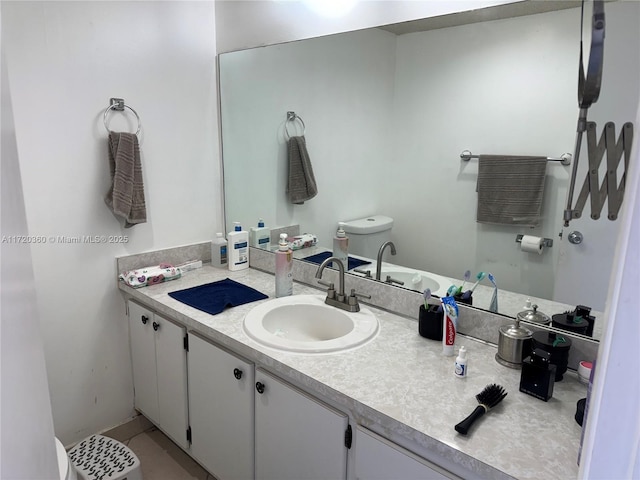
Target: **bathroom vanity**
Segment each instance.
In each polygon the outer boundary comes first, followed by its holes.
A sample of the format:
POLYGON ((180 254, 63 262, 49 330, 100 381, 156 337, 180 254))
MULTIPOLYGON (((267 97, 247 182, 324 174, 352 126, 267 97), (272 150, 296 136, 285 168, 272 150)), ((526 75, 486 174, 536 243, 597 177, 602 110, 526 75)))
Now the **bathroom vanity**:
MULTIPOLYGON (((581 428, 574 419, 576 401, 586 396, 586 388, 571 371, 555 387, 553 397, 546 403, 518 391, 520 372, 503 367, 494 360, 496 346, 459 335, 455 349, 464 344, 469 354, 469 376, 463 380, 453 375, 454 357, 443 357, 441 343, 418 336, 417 321, 362 304, 379 318, 380 330, 376 337, 356 349, 326 354, 296 354, 268 348, 253 341, 243 330, 243 320, 249 311, 264 301, 240 305, 213 316, 174 300, 167 293, 228 278, 275 297, 274 276, 254 269, 236 272, 205 266, 174 281, 134 290, 120 282, 130 321, 136 407, 217 478, 524 478, 576 478, 581 428), (479 420, 467 436, 459 435, 453 428, 477 406, 475 396, 489 383, 502 384, 509 393, 502 403, 479 420), (171 340, 160 338, 166 331, 172 331, 171 340), (151 399, 151 408, 144 406, 144 397, 151 399)), ((325 291, 294 283, 294 294, 322 295, 325 291)))

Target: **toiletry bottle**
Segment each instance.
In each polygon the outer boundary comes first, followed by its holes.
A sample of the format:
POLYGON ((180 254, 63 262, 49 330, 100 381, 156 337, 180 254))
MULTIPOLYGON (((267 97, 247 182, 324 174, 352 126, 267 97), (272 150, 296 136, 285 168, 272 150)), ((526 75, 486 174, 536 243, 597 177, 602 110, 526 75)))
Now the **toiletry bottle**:
MULTIPOLYGON (((345 271, 348 270, 348 237, 343 229, 341 224, 339 224, 339 227, 333 240, 333 256, 342 261, 345 271)), ((334 268, 338 268, 335 265, 334 268)))
POLYGON ((467 376, 467 367, 466 348, 463 346, 461 346, 457 357, 455 361, 454 369, 454 373, 456 377, 463 378, 467 376))
POLYGON ((216 237, 211 243, 211 262, 212 266, 217 267, 227 267, 227 240, 225 240, 222 233, 216 233, 216 237))
POLYGON ((231 271, 243 270, 249 267, 248 232, 243 230, 239 222, 234 222, 234 231, 228 233, 227 243, 228 267, 231 271))
POLYGON ((270 250, 270 229, 264 226, 264 221, 261 217, 258 222, 258 226, 250 228, 250 246, 267 250, 270 250))
POLYGON ((286 233, 281 233, 280 237, 278 250, 276 251, 275 266, 276 297, 282 297, 292 295, 293 289, 293 277, 292 273, 293 261, 293 252, 289 246, 286 233))

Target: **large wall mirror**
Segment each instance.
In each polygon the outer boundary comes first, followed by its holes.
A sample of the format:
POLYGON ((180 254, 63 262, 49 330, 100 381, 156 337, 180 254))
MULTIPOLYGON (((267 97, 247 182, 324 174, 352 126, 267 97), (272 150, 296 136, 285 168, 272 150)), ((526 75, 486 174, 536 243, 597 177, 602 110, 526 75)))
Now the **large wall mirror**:
MULTIPOLYGON (((247 230, 262 217, 269 228, 299 224, 302 231, 316 234, 320 246, 330 249, 338 223, 377 214, 394 218, 391 236, 398 255, 384 258, 386 262, 444 277, 446 282, 460 282, 465 271, 493 273, 499 288, 498 312, 513 316, 521 310, 527 297, 544 302, 546 315, 560 313, 569 306, 586 305, 600 312, 604 311, 619 223, 603 219, 591 221, 588 210, 567 229, 561 224, 571 167, 548 161, 540 226, 531 228, 476 223, 478 161, 461 161, 460 154, 467 149, 474 154, 532 155, 556 157, 573 152, 578 112, 577 84, 580 32, 580 7, 488 21, 482 10, 446 18, 446 22, 411 22, 228 53, 220 55, 220 87, 227 232, 237 220, 247 230), (286 192, 288 164, 285 128, 288 110, 296 112, 306 124, 305 138, 318 186, 318 196, 300 206, 288 203, 286 192), (553 239, 553 246, 539 255, 522 251, 516 237, 523 234, 553 239), (583 233, 582 244, 567 242, 572 231, 583 233)), ((609 2, 605 8, 607 27, 602 85, 599 101, 589 110, 589 120, 597 122, 599 131, 607 120, 616 122, 617 133, 624 122, 634 120, 639 101, 640 63, 636 48, 640 41, 640 4, 636 2, 609 2)), ((489 309, 488 303, 474 302, 474 307, 489 309)), ((584 160, 579 172, 587 171, 584 160)))

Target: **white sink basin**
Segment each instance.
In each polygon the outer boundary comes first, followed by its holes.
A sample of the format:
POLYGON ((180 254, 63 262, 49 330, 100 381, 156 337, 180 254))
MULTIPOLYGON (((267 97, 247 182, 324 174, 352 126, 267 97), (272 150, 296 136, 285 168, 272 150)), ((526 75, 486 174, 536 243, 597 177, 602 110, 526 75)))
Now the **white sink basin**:
POLYGON ((363 308, 358 312, 349 312, 324 304, 325 295, 298 295, 273 299, 255 307, 246 315, 243 326, 245 333, 258 343, 281 350, 303 353, 322 353, 342 351, 362 345, 374 338, 379 329, 378 320, 371 311, 363 308))
POLYGON ((440 289, 440 285, 438 281, 430 277, 419 272, 400 271, 388 270, 383 269, 380 277, 383 282, 389 275, 392 279, 404 282, 403 287, 422 292, 428 287, 433 294, 440 289))

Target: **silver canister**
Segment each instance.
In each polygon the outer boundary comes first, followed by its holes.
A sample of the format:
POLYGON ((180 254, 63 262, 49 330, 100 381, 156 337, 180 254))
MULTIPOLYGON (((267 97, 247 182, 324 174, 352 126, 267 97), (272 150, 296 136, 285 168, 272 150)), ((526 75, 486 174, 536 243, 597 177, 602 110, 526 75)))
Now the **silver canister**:
POLYGON ((529 322, 534 324, 538 324, 547 325, 551 324, 552 320, 549 316, 538 310, 538 305, 532 305, 532 309, 523 310, 517 314, 517 320, 529 322))
POLYGON ((502 365, 512 368, 521 368, 523 357, 530 352, 533 332, 520 325, 520 320, 516 318, 515 324, 502 326, 499 330, 499 336, 498 351, 495 356, 496 361, 502 365))

